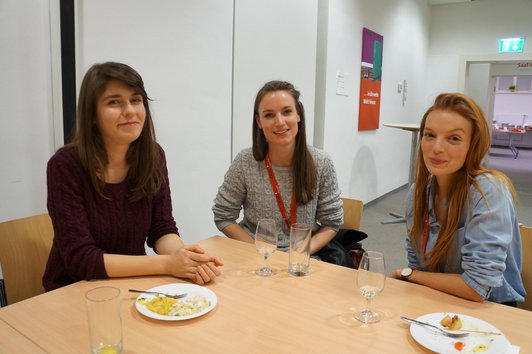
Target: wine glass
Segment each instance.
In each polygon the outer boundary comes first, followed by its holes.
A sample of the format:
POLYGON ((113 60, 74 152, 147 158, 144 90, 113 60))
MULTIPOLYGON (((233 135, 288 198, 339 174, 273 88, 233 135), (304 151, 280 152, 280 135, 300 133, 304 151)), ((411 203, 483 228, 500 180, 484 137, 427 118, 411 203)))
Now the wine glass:
POLYGON ((271 254, 274 253, 277 248, 278 239, 275 220, 271 219, 260 219, 257 224, 256 232, 255 237, 255 245, 258 253, 262 255, 264 259, 264 266, 256 270, 255 274, 262 276, 270 276, 274 274, 273 269, 268 266, 268 259, 271 254))
POLYGON ((356 319, 366 324, 379 322, 381 318, 379 313, 370 310, 371 299, 380 293, 384 288, 386 275, 385 274, 385 266, 384 257, 381 252, 372 251, 368 251, 363 254, 357 273, 357 288, 366 299, 367 303, 365 309, 356 312, 354 316, 356 319))

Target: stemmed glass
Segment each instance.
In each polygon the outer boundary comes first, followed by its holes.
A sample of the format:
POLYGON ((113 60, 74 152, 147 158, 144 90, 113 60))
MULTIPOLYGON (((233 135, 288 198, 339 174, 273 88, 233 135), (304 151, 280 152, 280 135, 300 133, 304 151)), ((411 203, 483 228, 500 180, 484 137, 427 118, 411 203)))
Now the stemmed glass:
POLYGON ((374 311, 370 311, 370 307, 372 298, 379 294, 384 288, 386 275, 385 274, 385 263, 383 254, 375 251, 368 251, 363 254, 357 273, 357 288, 366 299, 367 303, 365 309, 356 312, 354 316, 356 319, 366 324, 379 322, 381 318, 380 314, 374 311))
POLYGON ((262 255, 264 259, 264 266, 256 270, 255 274, 262 276, 270 276, 274 274, 273 269, 268 266, 268 259, 271 254, 274 253, 277 248, 278 239, 275 220, 271 219, 260 219, 257 224, 255 236, 255 245, 258 253, 262 255))

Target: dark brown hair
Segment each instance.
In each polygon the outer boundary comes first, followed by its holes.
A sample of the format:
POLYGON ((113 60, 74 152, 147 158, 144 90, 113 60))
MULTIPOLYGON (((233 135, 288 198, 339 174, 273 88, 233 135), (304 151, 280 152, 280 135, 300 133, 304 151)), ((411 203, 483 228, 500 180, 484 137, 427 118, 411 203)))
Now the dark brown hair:
MULTIPOLYGON (((460 93, 444 93, 437 96, 434 103, 425 113, 420 123, 419 141, 422 141, 427 117, 431 112, 440 110, 456 113, 471 122, 473 127, 469 149, 463 166, 453 176, 450 184, 446 222, 441 226, 436 244, 427 256, 426 264, 430 271, 437 271, 439 264, 445 260, 451 248, 464 208, 470 197, 470 189, 472 185, 484 196, 483 192, 476 179, 481 174, 491 174, 501 179, 507 184, 515 200, 516 193, 510 180, 501 172, 485 168, 482 162, 490 149, 490 132, 488 124, 480 107, 469 97, 460 93)), ((413 221, 412 228, 408 230, 413 246, 417 251, 421 250, 421 241, 425 214, 428 209, 427 190, 430 179, 430 173, 425 164, 420 142, 417 149, 416 175, 413 208, 413 221)))
POLYGON ((149 99, 145 90, 142 78, 134 69, 125 64, 113 62, 107 62, 93 65, 87 72, 82 82, 78 101, 75 136, 69 145, 76 149, 82 164, 87 171, 98 194, 104 197, 103 192, 105 181, 101 178, 105 173, 108 157, 101 135, 96 123, 97 117, 97 101, 99 97, 105 90, 110 80, 117 80, 126 84, 142 97, 146 115, 143 129, 138 139, 131 143, 126 156, 126 162, 130 168, 126 177, 130 190, 129 201, 136 201, 157 192, 162 183, 161 153, 156 142, 154 127, 148 103, 149 99))
POLYGON ((313 199, 313 195, 317 182, 317 173, 314 161, 307 147, 305 127, 305 115, 304 108, 299 99, 300 93, 291 83, 283 81, 269 81, 258 92, 256 96, 254 105, 252 134, 253 140, 252 148, 254 157, 256 161, 263 161, 268 150, 268 143, 263 132, 259 127, 257 121, 259 114, 258 108, 264 96, 268 93, 276 91, 286 91, 293 97, 296 110, 300 117, 298 124, 298 131, 296 137, 296 143, 293 161, 293 185, 297 204, 302 205, 307 203, 313 199))

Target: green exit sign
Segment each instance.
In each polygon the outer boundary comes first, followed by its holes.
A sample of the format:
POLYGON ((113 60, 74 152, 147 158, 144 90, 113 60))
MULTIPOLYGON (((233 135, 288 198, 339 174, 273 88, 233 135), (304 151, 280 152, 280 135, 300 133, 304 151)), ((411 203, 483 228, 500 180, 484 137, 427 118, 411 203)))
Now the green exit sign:
POLYGON ((510 38, 500 39, 499 42, 499 53, 518 53, 523 52, 523 50, 524 38, 520 37, 522 38, 510 38))

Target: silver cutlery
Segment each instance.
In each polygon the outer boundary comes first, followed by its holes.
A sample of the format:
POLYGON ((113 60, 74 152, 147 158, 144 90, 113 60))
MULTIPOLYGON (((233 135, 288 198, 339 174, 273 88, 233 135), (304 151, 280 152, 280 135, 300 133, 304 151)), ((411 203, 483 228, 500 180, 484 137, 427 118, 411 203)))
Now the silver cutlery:
POLYGON ((138 290, 134 289, 130 289, 127 291, 135 293, 155 294, 163 295, 163 296, 171 298, 178 299, 183 298, 187 296, 187 293, 180 294, 174 295, 167 294, 162 292, 150 291, 138 290))
POLYGON ((400 318, 405 321, 411 323, 432 328, 438 331, 442 334, 449 337, 454 338, 461 338, 465 337, 469 335, 469 333, 458 333, 450 332, 434 325, 424 322, 412 319, 402 316, 400 318))

